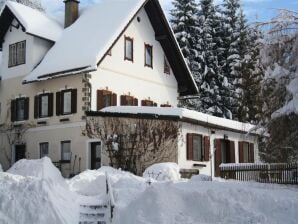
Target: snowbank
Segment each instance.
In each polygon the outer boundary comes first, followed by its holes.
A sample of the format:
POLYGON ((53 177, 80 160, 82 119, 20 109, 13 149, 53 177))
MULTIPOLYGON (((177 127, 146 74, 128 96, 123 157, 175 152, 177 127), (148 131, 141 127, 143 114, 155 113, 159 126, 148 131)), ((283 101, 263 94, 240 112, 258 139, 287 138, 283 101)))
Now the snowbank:
POLYGON ((169 182, 154 184, 146 189, 139 197, 117 213, 116 212, 115 224, 126 223, 151 224, 155 223, 164 224, 187 224, 202 223, 206 224, 211 223, 231 224, 232 223, 238 224, 251 223, 274 224, 280 223, 297 224, 298 216, 297 210, 298 206, 298 190, 284 188, 277 186, 230 182, 211 182, 193 181, 191 180, 187 182, 173 183, 169 182))
POLYGON ((41 224, 39 223, 48 224, 59 224, 78 223, 78 205, 76 202, 76 196, 62 186, 50 181, 33 177, 27 177, 5 173, 0 173, 0 223, 23 224, 41 224))
POLYGON ((149 167, 144 171, 143 176, 144 178, 157 180, 158 181, 175 181, 180 179, 180 170, 179 166, 175 163, 158 163, 160 164, 155 164, 149 167))
POLYGON ((195 175, 191 177, 191 181, 211 181, 212 180, 211 176, 206 175, 202 174, 198 174, 200 175, 195 175))
POLYGON ((87 170, 76 176, 71 179, 68 184, 69 184, 71 190, 76 192, 79 194, 87 196, 91 196, 100 195, 100 194, 105 192, 106 184, 106 179, 104 173, 101 173, 95 170, 87 170))
POLYGON ((60 172, 53 164, 49 158, 47 157, 43 157, 45 158, 34 160, 28 160, 24 159, 20 160, 13 165, 7 172, 12 174, 19 175, 26 177, 35 177, 40 179, 49 181, 54 183, 65 184, 65 181, 60 172))

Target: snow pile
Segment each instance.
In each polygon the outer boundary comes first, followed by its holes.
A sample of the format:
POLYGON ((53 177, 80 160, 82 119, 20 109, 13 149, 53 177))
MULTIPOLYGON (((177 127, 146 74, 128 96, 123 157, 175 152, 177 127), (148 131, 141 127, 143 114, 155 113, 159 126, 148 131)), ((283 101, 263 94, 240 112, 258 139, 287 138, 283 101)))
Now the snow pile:
POLYGON ((278 186, 245 183, 227 182, 204 182, 191 180, 187 182, 174 183, 168 182, 154 184, 149 187, 125 208, 116 213, 115 223, 130 223, 147 224, 151 223, 168 224, 187 224, 202 223, 206 224, 210 223, 233 224, 255 223, 272 224, 283 223, 292 224, 297 223, 298 217, 297 209, 298 205, 298 189, 288 189, 278 186))
POLYGON ((105 192, 106 184, 106 178, 104 174, 99 172, 95 170, 87 170, 76 176, 71 179, 68 184, 69 184, 71 190, 76 192, 79 194, 87 196, 91 196, 100 195, 100 194, 105 192))
POLYGON ((198 174, 200 175, 195 175, 191 177, 191 181, 212 181, 212 180, 211 176, 206 175, 202 174, 198 174))
POLYGON ((155 164, 149 167, 144 171, 143 176, 144 178, 157 180, 158 181, 175 181, 180 179, 180 170, 179 166, 175 163, 158 163, 160 164, 155 164))
POLYGON ((76 202, 76 196, 63 186, 47 180, 34 177, 27 177, 5 173, 0 173, 0 223, 37 224, 43 223, 44 224, 50 224, 54 223, 57 224, 78 223, 78 205, 76 202))
POLYGON ((65 181, 60 172, 53 164, 49 158, 47 157, 43 157, 45 158, 34 160, 28 160, 24 159, 20 160, 13 165, 7 172, 12 174, 19 175, 26 177, 35 177, 39 179, 46 180, 53 183, 65 184, 65 181))

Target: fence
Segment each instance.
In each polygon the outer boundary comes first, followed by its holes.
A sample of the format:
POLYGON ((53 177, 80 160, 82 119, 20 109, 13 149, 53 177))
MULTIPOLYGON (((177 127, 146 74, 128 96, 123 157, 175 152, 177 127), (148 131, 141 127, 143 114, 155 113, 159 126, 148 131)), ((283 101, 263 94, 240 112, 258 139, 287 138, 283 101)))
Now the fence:
POLYGON ((281 163, 274 164, 220 164, 220 174, 221 178, 228 179, 234 179, 240 181, 254 181, 262 183, 290 184, 298 184, 298 163, 285 164, 281 163))

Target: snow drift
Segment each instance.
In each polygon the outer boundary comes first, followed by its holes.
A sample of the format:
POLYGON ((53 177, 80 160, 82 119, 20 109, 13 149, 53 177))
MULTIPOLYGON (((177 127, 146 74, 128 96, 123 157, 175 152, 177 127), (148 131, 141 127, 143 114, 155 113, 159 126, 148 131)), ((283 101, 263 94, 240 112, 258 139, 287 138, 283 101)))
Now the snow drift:
POLYGON ((143 176, 145 178, 153 179, 159 181, 175 181, 180 179, 180 170, 179 166, 175 163, 158 163, 160 164, 155 164, 149 167, 144 171, 143 176))
POLYGON ((52 164, 50 159, 46 158, 36 160, 19 160, 13 167, 9 169, 7 173, 0 173, 0 223, 19 224, 41 224, 53 224, 51 223, 59 224, 78 223, 78 209, 77 196, 69 190, 58 169, 52 164))
POLYGON ((215 182, 189 181, 188 182, 174 183, 169 182, 154 184, 143 192, 137 199, 133 201, 116 215, 115 223, 146 224, 151 224, 155 223, 164 224, 187 224, 202 223, 206 224, 210 223, 232 224, 230 223, 241 224, 248 223, 277 224, 279 223, 296 224, 298 219, 297 206, 298 208, 298 197, 297 190, 285 189, 281 187, 269 185, 263 186, 259 184, 228 182, 215 182))

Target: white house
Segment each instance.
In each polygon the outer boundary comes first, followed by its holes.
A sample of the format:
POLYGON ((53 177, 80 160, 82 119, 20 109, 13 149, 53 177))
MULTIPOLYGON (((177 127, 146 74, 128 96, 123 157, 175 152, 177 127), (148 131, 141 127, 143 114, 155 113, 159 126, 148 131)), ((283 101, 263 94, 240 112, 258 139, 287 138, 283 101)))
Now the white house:
MULTIPOLYGON (((0 74, 0 101, 1 105, 0 124, 2 128, 1 139, 0 163, 6 168, 16 161, 23 158, 37 158, 48 156, 61 167, 64 175, 81 170, 99 167, 105 163, 101 159, 101 141, 90 139, 82 135, 86 122, 85 111, 98 111, 106 107, 115 106, 120 110, 126 106, 142 111, 141 107, 177 107, 178 97, 197 93, 197 87, 180 51, 179 47, 158 0, 139 0, 119 1, 103 0, 79 14, 79 2, 75 0, 65 0, 65 28, 42 12, 14 2, 7 2, 0 13, 0 42, 3 53, 0 74)), ((204 136, 211 136, 209 132, 217 128, 215 135, 222 139, 227 135, 231 140, 238 142, 254 143, 254 147, 245 145, 247 157, 249 152, 257 159, 257 145, 255 136, 243 135, 247 128, 239 130, 238 126, 244 125, 237 122, 237 128, 230 127, 234 122, 219 122, 213 117, 212 127, 208 122, 201 122, 198 117, 206 115, 197 114, 189 120, 186 115, 182 121, 182 132, 185 137, 199 141, 198 133, 204 136)), ((211 162, 204 161, 202 166, 196 166, 193 161, 198 159, 185 154, 191 151, 184 146, 178 147, 179 155, 178 164, 184 169, 199 169, 204 173, 211 173, 211 162)), ((234 157, 238 163, 238 150, 234 150, 234 157)), ((208 148, 213 148, 212 136, 208 148)), ((227 159, 221 162, 232 162, 227 159)))

